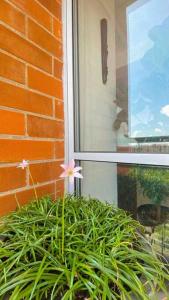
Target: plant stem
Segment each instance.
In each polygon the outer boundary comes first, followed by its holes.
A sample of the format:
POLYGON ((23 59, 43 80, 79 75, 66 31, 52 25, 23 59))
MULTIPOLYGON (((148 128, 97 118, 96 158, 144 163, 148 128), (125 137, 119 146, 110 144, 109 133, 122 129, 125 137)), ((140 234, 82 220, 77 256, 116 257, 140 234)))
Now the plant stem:
POLYGON ((65 196, 63 197, 62 210, 62 257, 63 259, 64 251, 64 235, 65 223, 64 220, 65 222, 64 217, 64 212, 65 200, 65 196))
POLYGON ((15 195, 14 194, 16 202, 19 209, 20 209, 20 204, 17 197, 16 192, 15 195))
POLYGON ((34 182, 32 175, 30 171, 30 170, 29 168, 29 173, 33 186, 35 197, 38 202, 37 190, 36 192, 36 190, 34 182))

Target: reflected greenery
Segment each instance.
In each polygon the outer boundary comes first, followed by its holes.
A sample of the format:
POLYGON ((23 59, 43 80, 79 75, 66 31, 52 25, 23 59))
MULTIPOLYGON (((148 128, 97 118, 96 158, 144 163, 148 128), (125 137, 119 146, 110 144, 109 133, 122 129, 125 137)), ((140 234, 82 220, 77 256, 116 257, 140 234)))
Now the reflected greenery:
POLYGON ((143 191, 143 195, 148 197, 153 204, 159 205, 165 200, 168 195, 169 197, 169 170, 165 168, 160 168, 148 167, 138 166, 140 167, 135 167, 130 169, 129 174, 131 177, 136 179, 143 191))

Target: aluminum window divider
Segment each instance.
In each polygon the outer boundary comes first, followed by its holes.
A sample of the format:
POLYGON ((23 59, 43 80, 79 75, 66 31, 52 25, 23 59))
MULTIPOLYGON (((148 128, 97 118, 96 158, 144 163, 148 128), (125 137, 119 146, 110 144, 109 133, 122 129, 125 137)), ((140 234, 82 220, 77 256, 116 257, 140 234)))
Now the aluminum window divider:
POLYGON ((169 166, 169 154, 157 154, 137 153, 113 153, 87 152, 74 152, 74 158, 75 160, 88 161, 95 161, 116 163, 137 164, 146 165, 165 166, 169 166))
MULTIPOLYGON (((63 74, 64 96, 64 109, 65 131, 65 162, 67 163, 74 158, 74 107, 73 103, 74 95, 73 88, 74 90, 73 79, 73 18, 72 14, 73 10, 73 5, 72 0, 63 0, 63 9, 62 13, 63 27, 63 35, 64 67, 63 74)), ((74 187, 71 186, 66 183, 65 188, 66 192, 72 193, 74 191, 74 187)))

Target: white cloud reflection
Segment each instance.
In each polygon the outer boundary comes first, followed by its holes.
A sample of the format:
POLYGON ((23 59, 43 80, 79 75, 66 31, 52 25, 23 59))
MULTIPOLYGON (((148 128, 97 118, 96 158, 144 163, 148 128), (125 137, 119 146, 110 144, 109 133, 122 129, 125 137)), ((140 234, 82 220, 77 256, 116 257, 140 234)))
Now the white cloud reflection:
POLYGON ((160 113, 165 115, 165 116, 169 117, 169 105, 166 105, 162 107, 160 111, 160 113))
POLYGON ((155 128, 155 132, 157 133, 161 133, 163 131, 159 128, 155 128))

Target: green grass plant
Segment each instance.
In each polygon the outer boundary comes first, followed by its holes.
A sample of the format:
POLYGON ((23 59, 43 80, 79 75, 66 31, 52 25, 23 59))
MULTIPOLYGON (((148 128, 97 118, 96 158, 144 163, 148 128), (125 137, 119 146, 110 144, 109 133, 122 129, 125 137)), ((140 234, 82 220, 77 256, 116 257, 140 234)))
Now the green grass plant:
POLYGON ((169 279, 168 270, 152 250, 151 247, 145 239, 143 233, 144 229, 137 221, 133 219, 122 210, 94 199, 85 199, 81 197, 66 196, 64 204, 64 254, 62 250, 62 198, 53 203, 49 197, 42 198, 1 219, 0 224, 0 300, 8 295, 10 300, 30 299, 39 300, 51 299, 55 300, 77 300, 84 299, 99 300, 132 299, 133 294, 137 300, 150 299, 149 292, 154 292, 160 289, 165 291, 165 281, 169 279))

